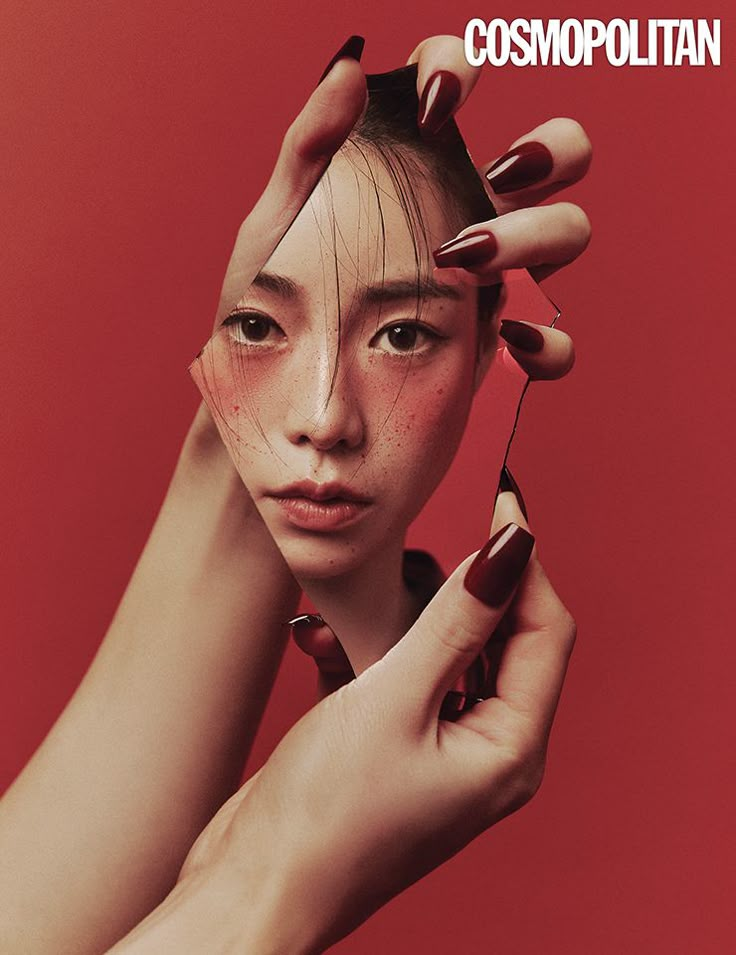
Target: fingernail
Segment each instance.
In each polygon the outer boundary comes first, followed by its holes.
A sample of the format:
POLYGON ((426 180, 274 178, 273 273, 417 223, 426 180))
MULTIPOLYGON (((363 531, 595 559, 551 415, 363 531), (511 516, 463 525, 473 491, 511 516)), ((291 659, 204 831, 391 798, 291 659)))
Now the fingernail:
POLYGON ((325 69, 317 85, 324 80, 338 61, 344 58, 350 58, 360 62, 365 43, 365 39, 358 35, 352 35, 348 39, 332 58, 325 69))
POLYGON ((523 497, 520 489, 507 466, 504 466, 501 472, 497 494, 509 491, 514 494, 524 518, 528 520, 528 515, 523 497))
POLYGON ((513 592, 529 560, 535 541, 534 536, 513 522, 505 526, 492 537, 481 550, 467 571, 464 582, 465 589, 475 597, 491 608, 497 608, 503 605, 513 592))
POLYGON ((316 614, 305 614, 295 617, 288 621, 286 625, 292 627, 292 629, 301 632, 306 632, 318 629, 326 625, 321 616, 316 614))
POLYGON ((494 192, 498 194, 516 191, 542 181, 551 173, 553 166, 553 158, 548 148, 541 143, 535 142, 527 142, 513 148, 496 161, 485 175, 494 192))
POLYGON ((420 100, 418 112, 418 124, 421 131, 431 134, 437 133, 450 117, 457 105, 461 92, 461 86, 457 77, 451 72, 442 70, 433 74, 426 83, 420 100))
POLYGON ((494 235, 487 231, 480 231, 454 238, 443 244, 432 253, 436 264, 439 268, 456 267, 470 267, 479 265, 493 258, 497 251, 497 243, 494 235))
POLYGON ((515 347, 530 353, 538 353, 543 349, 545 342, 543 334, 537 329, 523 322, 511 320, 502 320, 499 330, 499 334, 506 342, 515 347))

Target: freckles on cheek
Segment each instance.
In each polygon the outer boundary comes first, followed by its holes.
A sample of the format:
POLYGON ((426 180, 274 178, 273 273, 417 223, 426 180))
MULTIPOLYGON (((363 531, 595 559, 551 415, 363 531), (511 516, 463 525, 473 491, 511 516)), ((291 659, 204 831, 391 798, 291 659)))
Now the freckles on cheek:
POLYGON ((219 356, 210 383, 209 394, 205 393, 205 399, 216 419, 223 422, 222 437, 230 449, 240 454, 247 448, 258 449, 264 443, 259 427, 266 424, 265 413, 273 399, 273 386, 263 365, 268 363, 255 361, 251 362, 237 361, 230 356, 219 356))
POLYGON ((464 430, 472 397, 472 390, 465 375, 451 369, 430 377, 419 371, 409 375, 397 405, 397 411, 403 411, 397 418, 405 420, 407 433, 416 433, 418 437, 425 438, 433 432, 440 431, 449 439, 464 430))

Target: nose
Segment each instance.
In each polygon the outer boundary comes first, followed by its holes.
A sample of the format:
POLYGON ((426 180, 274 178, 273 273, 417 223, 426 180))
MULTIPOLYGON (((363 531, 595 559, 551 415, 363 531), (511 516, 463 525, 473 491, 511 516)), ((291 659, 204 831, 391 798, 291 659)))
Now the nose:
POLYGON ((286 418, 286 435, 291 444, 309 444, 321 451, 340 449, 356 450, 364 443, 366 430, 357 377, 346 362, 344 367, 338 358, 337 369, 334 361, 322 354, 315 355, 307 368, 302 368, 300 374, 294 380, 294 387, 286 418))

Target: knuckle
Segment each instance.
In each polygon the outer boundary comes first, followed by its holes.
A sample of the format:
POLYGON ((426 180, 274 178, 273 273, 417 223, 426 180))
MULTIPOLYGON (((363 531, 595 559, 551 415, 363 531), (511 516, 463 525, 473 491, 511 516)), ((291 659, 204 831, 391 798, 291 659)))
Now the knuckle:
POLYGON ((572 652, 577 639, 577 623, 574 617, 567 609, 563 607, 562 630, 569 652, 572 652))
POLYGON ((439 645, 453 654, 460 654, 471 659, 475 658, 480 652, 487 634, 485 629, 481 630, 471 613, 464 609, 455 613, 451 623, 435 627, 435 637, 439 645))
POLYGON ((520 742, 519 746, 509 752, 507 764, 506 777, 504 789, 507 812, 511 813, 525 805, 534 797, 539 790, 543 781, 545 766, 545 759, 544 752, 520 742))
POLYGON ((592 144, 586 130, 578 121, 568 117, 558 117, 551 121, 554 126, 555 131, 568 146, 573 156, 573 163, 579 175, 583 175, 589 166, 592 159, 592 144))
POLYGON ((577 637, 577 625, 575 619, 568 609, 558 600, 555 608, 551 611, 546 629, 560 641, 568 656, 572 653, 577 637))
POLYGON ((589 218, 585 211, 579 206, 573 203, 561 203, 562 209, 565 219, 566 228, 573 239, 577 249, 581 252, 586 248, 590 241, 592 233, 592 226, 589 218))
POLYGON ((564 347, 561 349, 559 375, 561 377, 569 373, 574 366, 576 356, 574 342, 570 336, 566 334, 564 341, 564 347))

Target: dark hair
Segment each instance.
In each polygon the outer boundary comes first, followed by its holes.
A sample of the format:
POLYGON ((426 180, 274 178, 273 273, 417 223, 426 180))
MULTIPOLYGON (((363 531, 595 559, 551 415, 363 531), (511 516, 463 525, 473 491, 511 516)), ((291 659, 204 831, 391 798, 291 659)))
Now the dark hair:
MULTIPOLYGON (((399 195, 407 198, 405 211, 414 212, 418 205, 413 197, 412 182, 422 179, 430 187, 435 186, 441 193, 444 207, 456 212, 458 230, 477 222, 496 218, 496 212, 476 170, 454 119, 450 118, 437 133, 430 136, 423 135, 418 124, 417 66, 414 64, 391 72, 367 76, 368 102, 364 117, 348 138, 348 144, 372 150, 382 163, 399 195)), ((479 319, 489 320, 495 311, 500 297, 500 286, 496 284, 478 288, 479 319)), ((421 219, 410 224, 421 228, 421 219)))

